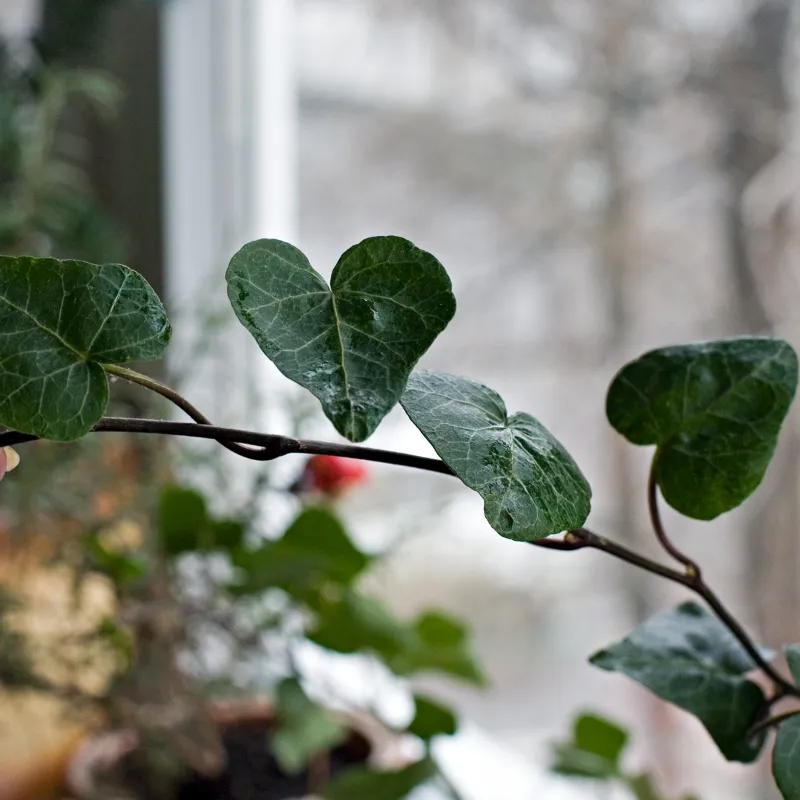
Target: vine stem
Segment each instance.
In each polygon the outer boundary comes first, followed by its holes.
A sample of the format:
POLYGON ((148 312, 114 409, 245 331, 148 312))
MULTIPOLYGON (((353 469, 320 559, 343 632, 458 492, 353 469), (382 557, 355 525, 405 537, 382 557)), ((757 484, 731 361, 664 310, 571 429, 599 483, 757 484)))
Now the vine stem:
POLYGON ((684 586, 702 597, 747 652, 757 667, 765 673, 780 690, 773 701, 786 696, 800 697, 800 688, 781 675, 764 657, 742 626, 702 578, 699 570, 688 568, 686 572, 676 570, 642 556, 585 528, 569 531, 562 540, 543 539, 531 541, 531 545, 560 550, 575 550, 585 548, 598 549, 648 572, 684 586))
POLYGON ((791 695, 800 698, 800 689, 781 675, 760 652, 756 645, 735 617, 723 604, 717 595, 705 581, 699 564, 674 545, 669 538, 663 525, 658 504, 658 491, 656 475, 658 456, 657 451, 651 463, 648 481, 648 507, 653 528, 659 542, 666 552, 685 567, 685 573, 681 582, 702 597, 722 622, 737 639, 758 666, 772 681, 782 696, 791 695))
POLYGON ((658 491, 656 475, 657 461, 657 453, 652 460, 649 473, 647 493, 648 497, 648 507, 652 526, 659 543, 670 556, 685 566, 687 573, 701 579, 701 571, 699 565, 675 546, 669 538, 663 525, 658 505, 658 491))
MULTIPOLYGON (((203 425, 212 425, 211 421, 191 403, 176 391, 170 387, 148 376, 115 364, 102 364, 105 371, 113 376, 118 376, 132 383, 137 384, 158 394, 171 402, 186 413, 194 422, 203 425)), ((264 447, 255 449, 243 446, 235 442, 218 440, 220 444, 236 454, 249 458, 256 458, 259 454, 264 455, 264 447)))
POLYGON ((750 729, 749 736, 751 738, 762 732, 779 725, 790 718, 800 715, 800 710, 797 709, 785 712, 765 719, 757 723, 750 729))
MULTIPOLYGON (((104 417, 92 428, 94 432, 118 432, 144 434, 172 435, 212 440, 224 445, 235 443, 252 445, 259 449, 246 449, 245 457, 260 461, 273 460, 289 454, 322 455, 332 455, 408 467, 452 476, 452 470, 443 462, 437 459, 348 444, 331 443, 312 440, 302 440, 275 434, 268 434, 190 422, 112 417, 104 417)), ((38 436, 12 431, 0 432, 0 447, 17 445, 38 440, 38 436)))
MULTIPOLYGON (((104 417, 91 429, 96 432, 121 432, 147 434, 174 435, 213 440, 247 458, 260 461, 269 461, 291 454, 318 454, 339 456, 408 467, 452 476, 453 472, 442 460, 348 444, 342 444, 297 439, 275 434, 268 434, 216 426, 206 422, 193 423, 145 419, 104 417)), ((568 531, 562 539, 546 538, 530 541, 533 546, 567 551, 589 548, 600 550, 641 569, 686 587, 702 597, 748 653, 753 661, 778 687, 780 696, 800 697, 800 689, 781 675, 762 655, 744 629, 704 580, 697 564, 674 547, 666 535, 658 512, 655 482, 651 471, 649 496, 650 512, 657 538, 667 552, 687 568, 682 572, 656 562, 585 528, 568 531)), ((159 392, 192 416, 205 417, 187 401, 171 389, 147 377, 132 373, 135 382, 159 392)), ((12 431, 0 432, 0 448, 38 440, 38 436, 12 431)), ((125 368, 115 367, 113 374, 133 379, 119 371, 125 368)))
POLYGON ((569 531, 562 540, 543 539, 532 541, 534 545, 555 549, 574 550, 586 547, 600 550, 651 573, 684 586, 702 597, 721 621, 739 642, 759 669, 767 675, 778 689, 777 698, 787 696, 800 697, 800 688, 780 674, 764 657, 743 627, 705 581, 698 564, 672 544, 664 528, 658 507, 657 486, 655 478, 655 457, 648 482, 648 503, 651 519, 656 536, 665 551, 685 567, 685 571, 678 571, 642 556, 585 528, 569 531))

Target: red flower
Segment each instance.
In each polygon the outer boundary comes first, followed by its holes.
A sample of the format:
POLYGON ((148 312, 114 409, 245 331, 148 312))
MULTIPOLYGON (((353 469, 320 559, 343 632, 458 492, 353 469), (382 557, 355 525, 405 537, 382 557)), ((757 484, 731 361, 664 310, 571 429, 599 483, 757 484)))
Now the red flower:
POLYGON ((365 481, 368 476, 368 470, 360 460, 328 455, 314 455, 308 459, 301 477, 290 489, 295 492, 319 492, 329 497, 338 497, 356 485, 365 481))

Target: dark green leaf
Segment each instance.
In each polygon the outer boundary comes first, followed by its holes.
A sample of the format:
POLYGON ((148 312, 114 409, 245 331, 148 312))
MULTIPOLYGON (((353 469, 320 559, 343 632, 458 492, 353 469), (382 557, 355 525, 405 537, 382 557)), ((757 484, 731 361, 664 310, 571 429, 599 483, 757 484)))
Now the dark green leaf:
POLYGON ((159 532, 162 549, 169 555, 176 555, 189 551, 199 549, 201 536, 206 529, 208 522, 207 506, 204 497, 195 491, 176 486, 167 486, 162 491, 160 497, 159 532))
POLYGON ((58 441, 70 441, 85 435, 105 412, 110 394, 104 363, 117 364, 158 358, 164 351, 171 333, 163 306, 154 291, 138 273, 122 265, 108 264, 100 266, 78 261, 0 257, 0 423, 15 430, 58 441))
POLYGON ((275 758, 282 770, 290 775, 297 774, 303 770, 313 756, 329 749, 342 741, 346 736, 346 730, 331 717, 329 713, 312 702, 307 696, 298 682, 293 679, 285 679, 278 687, 276 695, 278 710, 279 727, 272 735, 270 741, 275 758))
POLYGON ((374 772, 367 768, 360 767, 349 770, 331 782, 326 792, 326 800, 403 800, 417 787, 435 777, 437 773, 436 765, 427 758, 399 770, 391 772, 374 772))
POLYGON ((608 720, 593 714, 583 714, 575 720, 572 740, 556 746, 556 759, 553 768, 557 773, 595 778, 609 778, 620 774, 619 758, 628 740, 628 732, 608 720))
POLYGON ((420 695, 414 695, 415 715, 407 730, 412 734, 417 736, 427 742, 437 735, 453 735, 457 729, 457 718, 449 708, 430 698, 420 695))
POLYGON ((371 652, 388 661, 414 646, 415 639, 409 630, 381 603, 352 591, 346 591, 337 599, 320 598, 316 607, 317 623, 307 634, 308 638, 323 647, 340 653, 371 652))
POLYGON ((369 557, 355 547, 338 518, 329 509, 310 507, 300 512, 280 540, 265 543, 253 551, 240 551, 234 555, 234 563, 245 571, 244 583, 235 590, 241 593, 258 592, 275 586, 301 596, 327 582, 348 585, 369 565, 369 557))
POLYGON ((727 760, 750 762, 756 758, 764 743, 764 734, 748 741, 747 733, 757 716, 765 698, 761 689, 744 675, 755 668, 751 658, 724 625, 702 607, 692 602, 686 602, 676 609, 660 613, 646 621, 621 642, 592 656, 591 663, 605 670, 621 672, 644 686, 658 696, 694 714, 704 725, 727 760))
POLYGON ((449 278, 440 263, 431 255, 398 236, 368 238, 345 252, 333 270, 330 289, 299 249, 279 240, 258 240, 245 245, 231 260, 227 273, 229 298, 237 315, 265 353, 287 377, 309 390, 320 400, 324 412, 341 434, 355 442, 366 439, 400 398, 411 370, 454 315, 455 303, 449 278))
POLYGON ((396 674, 407 675, 419 672, 438 671, 477 685, 485 685, 485 678, 479 668, 471 651, 467 629, 462 623, 455 619, 436 612, 427 612, 420 615, 412 626, 413 637, 409 646, 387 663, 396 674))
POLYGON ((533 416, 519 412, 509 417, 503 399, 489 388, 461 377, 427 372, 412 374, 401 403, 411 420, 431 444, 442 459, 464 483, 483 497, 485 516, 494 529, 505 537, 520 541, 527 541, 582 526, 590 511, 591 490, 580 470, 562 445, 533 416))
POLYGON ((428 613, 421 615, 411 626, 400 622, 382 603, 352 591, 347 591, 337 598, 318 597, 314 607, 317 617, 316 623, 306 635, 310 640, 325 648, 341 653, 369 652, 381 658, 392 671, 399 675, 408 675, 425 671, 438 671, 480 685, 484 679, 470 652, 466 628, 457 621, 440 614, 428 613))
POLYGON ((800 800, 800 715, 790 717, 779 725, 772 756, 772 769, 775 780, 784 800, 800 800))
POLYGON ((781 340, 766 338, 740 338, 657 349, 626 365, 612 381, 607 398, 607 416, 612 426, 635 445, 657 445, 656 479, 666 501, 678 511, 696 519, 709 520, 741 504, 759 485, 774 451, 779 430, 796 391, 798 371, 797 356, 789 344, 781 340))
POLYGON ((160 498, 158 531, 162 548, 168 556, 177 556, 188 552, 217 550, 238 551, 245 535, 242 523, 232 520, 215 520, 209 517, 204 497, 196 491, 177 486, 168 486, 162 489, 160 498))

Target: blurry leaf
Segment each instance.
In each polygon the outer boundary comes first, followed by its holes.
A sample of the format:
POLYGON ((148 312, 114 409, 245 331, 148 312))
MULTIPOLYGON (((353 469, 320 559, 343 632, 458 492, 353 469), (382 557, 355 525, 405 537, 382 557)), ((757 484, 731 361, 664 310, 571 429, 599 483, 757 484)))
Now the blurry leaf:
POLYGON ((105 122, 112 122, 116 117, 124 95, 122 84, 110 73, 94 69, 69 69, 56 73, 65 93, 79 95, 87 99, 98 114, 105 122))
POLYGON ((400 770, 392 772, 375 772, 363 767, 351 769, 332 781, 326 790, 326 800, 403 800, 417 787, 435 777, 437 773, 436 766, 431 760, 426 758, 400 770))
POLYGON ((147 574, 146 566, 134 555, 112 549, 103 545, 96 533, 89 533, 84 538, 84 548, 94 568, 105 575, 117 586, 121 587, 139 580, 147 574))
POLYGON ((580 749, 597 755, 618 768, 620 756, 629 738, 628 732, 609 720, 593 714, 583 714, 576 721, 574 728, 574 742, 580 749))
POLYGON ((663 796, 657 789, 654 780, 650 774, 646 773, 626 778, 625 782, 636 800, 664 800, 663 796))
POLYGON ((755 667, 750 657, 726 627, 702 607, 692 602, 687 602, 675 609, 658 614, 637 627, 626 639, 591 656, 590 662, 604 670, 621 672, 644 686, 658 696, 694 714, 704 725, 725 757, 732 761, 751 762, 758 756, 764 742, 764 733, 749 741, 747 734, 761 708, 765 698, 762 689, 744 676, 755 667))
POLYGON ((441 672, 480 686, 485 685, 485 678, 479 668, 470 649, 467 628, 457 619, 435 612, 427 612, 419 616, 411 629, 414 634, 412 644, 387 663, 396 674, 405 675, 428 671, 441 672))
POLYGON ((206 552, 216 550, 232 551, 240 547, 244 537, 244 529, 241 523, 231 520, 214 520, 209 517, 204 497, 196 491, 176 486, 167 486, 162 489, 160 497, 158 533, 162 549, 168 556, 177 556, 187 552, 197 551, 206 552))
POLYGON ((554 771, 563 774, 595 778, 609 778, 620 775, 620 756, 628 740, 628 732, 609 721, 594 714, 583 714, 575 721, 572 740, 556 745, 554 771))
POLYGON ((0 329, 5 333, 0 339, 0 425, 48 439, 68 441, 82 437, 102 416, 108 404, 108 380, 101 363, 123 363, 160 357, 170 338, 170 326, 159 298, 141 275, 122 265, 109 264, 100 266, 78 261, 0 256, 0 329))
POLYGON ((784 800, 800 800, 800 715, 793 716, 781 723, 778 729, 772 756, 772 770, 774 778, 784 800))
POLYGON ((282 241, 265 239, 248 243, 232 258, 226 274, 229 298, 238 317, 282 374, 312 392, 339 433, 354 442, 366 439, 398 401, 412 368, 455 314, 455 301, 446 271, 434 257, 398 236, 368 238, 344 252, 333 271, 330 289, 300 250, 282 241))
POLYGON ((325 648, 341 653, 372 652, 388 662, 407 649, 413 647, 414 637, 402 623, 394 617, 384 605, 377 601, 352 591, 347 591, 338 599, 321 599, 315 609, 317 616, 317 623, 307 634, 307 638, 325 648))
POLYGON ((239 521, 227 519, 229 520, 210 520, 209 526, 214 549, 226 551, 234 551, 241 547, 244 539, 244 525, 239 521))
POLYGON ((484 679, 469 650, 466 629, 458 621, 436 613, 424 613, 411 625, 400 622, 382 603, 349 590, 336 599, 319 598, 314 607, 317 617, 316 623, 307 633, 307 638, 324 648, 343 653, 368 652, 381 658, 388 667, 398 675, 408 675, 425 671, 442 672, 479 685, 483 685, 484 679))
POLYGON ((162 548, 167 555, 176 555, 199 548, 200 539, 206 529, 208 520, 205 498, 195 491, 176 486, 168 486, 161 490, 160 498, 158 531, 162 548))
POLYGON ((697 519, 711 519, 741 504, 760 483, 774 451, 779 430, 795 394, 798 370, 796 353, 788 343, 778 339, 748 337, 657 349, 624 366, 611 383, 607 398, 607 416, 612 426, 635 445, 657 445, 656 479, 666 501, 679 512, 697 519))
POLYGON ((284 772, 291 775, 297 774, 303 770, 314 755, 329 749, 342 741, 346 735, 345 729, 331 717, 329 713, 312 702, 295 679, 286 679, 278 686, 276 698, 278 709, 279 727, 272 735, 270 741, 273 753, 279 765, 284 772))
POLYGON ((416 694, 414 696, 415 706, 415 716, 406 731, 428 742, 437 735, 451 735, 455 733, 458 726, 456 717, 450 709, 436 701, 424 696, 416 694))
POLYGON ((355 547, 338 518, 329 509, 310 507, 302 510, 279 540, 265 543, 255 550, 241 550, 234 554, 234 563, 246 572, 245 580, 235 591, 239 593, 259 592, 272 587, 278 587, 300 596, 326 582, 347 585, 369 564, 369 557, 355 547))
POLYGON ((533 416, 519 412, 509 417, 503 399, 489 388, 461 377, 429 372, 419 372, 411 375, 401 403, 412 422, 432 445, 442 459, 466 485, 479 493, 484 500, 484 513, 491 526, 504 537, 520 541, 527 541, 584 525, 590 509, 591 490, 580 470, 562 445, 533 416))

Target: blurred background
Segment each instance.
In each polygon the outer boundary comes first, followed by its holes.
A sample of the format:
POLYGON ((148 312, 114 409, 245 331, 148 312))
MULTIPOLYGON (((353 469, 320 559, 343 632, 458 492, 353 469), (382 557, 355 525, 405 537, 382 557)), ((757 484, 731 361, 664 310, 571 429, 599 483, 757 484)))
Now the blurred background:
MULTIPOLYGON (((459 314, 421 362, 423 367, 466 375, 498 390, 511 409, 533 413, 569 448, 594 488, 591 528, 654 556, 645 503, 648 455, 625 444, 604 421, 605 388, 623 362, 654 346, 743 333, 778 334, 800 347, 798 245, 798 149, 800 145, 800 6, 788 0, 374 0, 0 0, 3 90, 0 99, 0 250, 123 262, 144 274, 167 301, 176 332, 167 366, 161 368, 217 423, 332 439, 331 430, 311 401, 285 383, 225 308, 224 269, 240 245, 261 236, 291 240, 326 277, 344 250, 369 235, 399 234, 434 254, 452 276, 459 314), (34 59, 48 67, 36 89, 15 77, 34 59)), ((695 720, 660 703, 626 679, 591 668, 585 659, 652 613, 685 598, 682 591, 596 553, 555 553, 503 541, 484 522, 479 497, 449 479, 375 465, 367 484, 347 496, 339 509, 363 547, 392 550, 366 578, 370 591, 403 617, 435 605, 468 621, 489 685, 483 691, 428 677, 421 683, 457 708, 463 728, 441 757, 468 777, 464 798, 508 800, 561 796, 561 783, 542 789, 552 742, 564 736, 575 713, 586 707, 610 716, 632 731, 631 763, 652 770, 670 798, 690 791, 703 799, 769 797, 766 756, 755 769, 726 763, 695 720)), ((739 510, 706 525, 664 513, 675 540, 702 563, 709 581, 767 647, 800 640, 798 557, 800 422, 794 410, 762 488, 739 510)), ((430 455, 430 448, 397 410, 370 440, 370 445, 430 455)), ((254 481, 253 465, 217 456, 229 479, 219 507, 234 508, 254 481)), ((213 492, 215 484, 188 458, 177 469, 213 492)), ((287 458, 271 472, 273 482, 289 481, 300 463, 287 458)), ((272 525, 290 512, 274 501, 272 525)))

